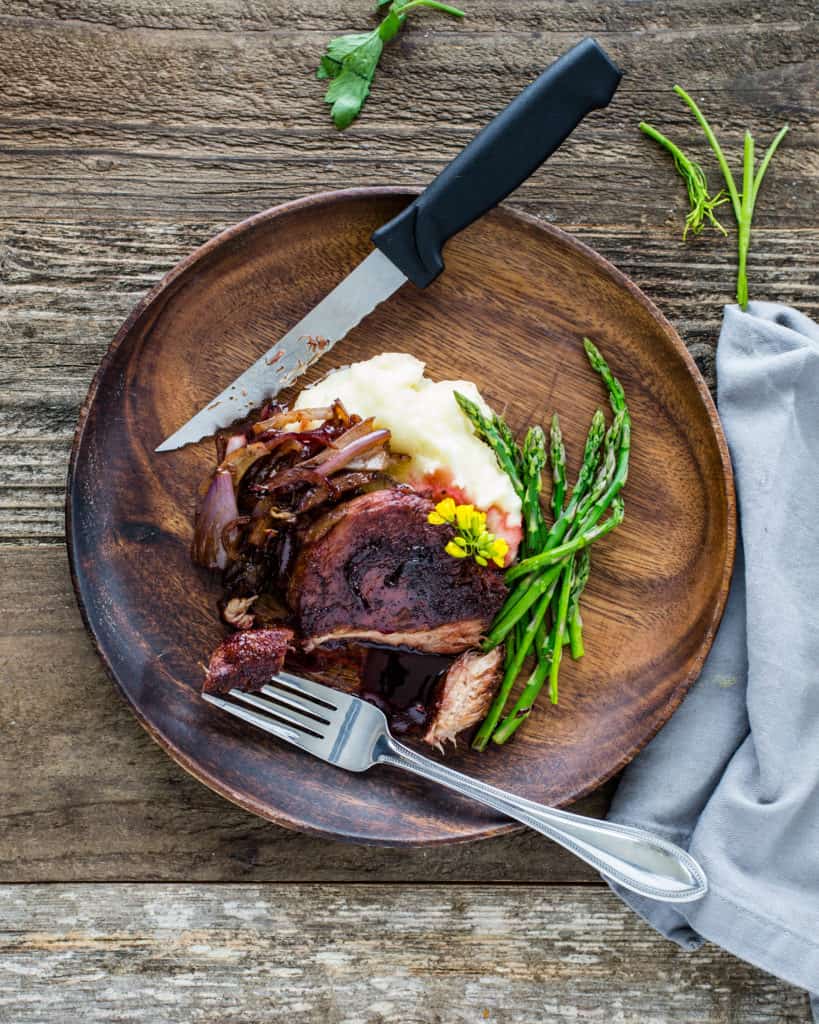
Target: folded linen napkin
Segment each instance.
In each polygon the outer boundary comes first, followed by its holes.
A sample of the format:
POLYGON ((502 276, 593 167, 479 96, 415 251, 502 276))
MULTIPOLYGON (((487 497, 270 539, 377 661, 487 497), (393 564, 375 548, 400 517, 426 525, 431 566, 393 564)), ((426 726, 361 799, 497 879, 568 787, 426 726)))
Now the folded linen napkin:
POLYGON ((814 1018, 819 1023, 819 514, 819 325, 791 308, 772 303, 752 302, 745 313, 736 306, 726 307, 717 352, 718 404, 735 471, 741 541, 725 616, 702 673, 674 717, 624 773, 608 818, 650 829, 690 849, 709 875, 709 894, 694 904, 672 905, 651 901, 612 886, 619 895, 657 930, 686 949, 696 949, 705 939, 811 993, 814 1018))

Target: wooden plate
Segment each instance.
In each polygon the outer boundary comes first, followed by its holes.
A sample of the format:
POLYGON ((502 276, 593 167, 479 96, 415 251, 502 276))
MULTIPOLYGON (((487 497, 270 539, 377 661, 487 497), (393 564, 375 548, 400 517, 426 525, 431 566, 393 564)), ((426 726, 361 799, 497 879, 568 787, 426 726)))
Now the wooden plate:
MULTIPOLYGON (((387 350, 406 350, 425 360, 432 377, 469 377, 516 428, 559 411, 574 473, 590 416, 606 398, 580 347, 583 333, 594 338, 625 385, 635 425, 625 524, 597 547, 584 609, 588 654, 562 670, 560 707, 543 704, 511 744, 479 755, 462 748, 449 762, 494 784, 551 804, 566 804, 596 787, 630 760, 672 713, 699 671, 722 613, 734 552, 735 514, 730 463, 715 409, 697 370, 671 326, 636 287, 598 255, 563 232, 503 208, 469 228, 446 248, 447 272, 423 293, 408 285, 380 307, 311 371, 309 381, 331 368, 387 350)), ((370 233, 401 209, 412 193, 398 189, 361 189, 315 196, 259 214, 215 237, 172 270, 139 304, 121 329, 96 374, 80 418, 71 463, 67 506, 70 555, 79 604, 106 666, 148 732, 192 775, 248 810, 289 827, 382 844, 423 844, 485 837, 517 827, 481 808, 388 768, 354 776, 325 765, 213 710, 198 697, 204 662, 222 634, 216 611, 217 582, 189 563, 192 504, 197 485, 212 465, 212 441, 156 456, 154 448, 295 323, 368 252, 370 233)))

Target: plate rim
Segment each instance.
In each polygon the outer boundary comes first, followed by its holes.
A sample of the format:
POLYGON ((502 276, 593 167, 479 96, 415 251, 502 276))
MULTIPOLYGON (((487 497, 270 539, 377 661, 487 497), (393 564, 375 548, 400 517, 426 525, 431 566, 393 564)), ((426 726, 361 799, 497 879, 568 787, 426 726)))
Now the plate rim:
MULTIPOLYGON (((138 300, 117 331, 97 366, 79 411, 71 446, 64 500, 65 536, 71 582, 84 627, 108 676, 141 726, 170 758, 197 781, 248 812, 290 830, 333 840, 367 845, 402 848, 422 848, 476 841, 525 830, 525 826, 512 820, 491 825, 472 833, 439 836, 416 841, 356 834, 354 826, 343 833, 297 821, 237 791, 180 751, 166 735, 144 716, 121 685, 89 618, 74 549, 72 505, 76 467, 89 415, 102 379, 121 344, 125 341, 136 321, 176 280, 225 244, 263 224, 311 206, 341 203, 360 198, 416 197, 422 188, 395 185, 391 186, 362 186, 312 193, 262 210, 224 228, 182 258, 138 300)), ((659 716, 656 728, 632 746, 613 764, 556 806, 568 806, 598 789, 627 765, 648 744, 672 716, 699 675, 709 653, 724 612, 734 568, 737 537, 736 495, 729 449, 713 398, 694 360, 673 325, 656 305, 625 273, 591 247, 568 232, 532 214, 504 203, 490 211, 534 227, 588 260, 630 294, 658 323, 687 369, 705 409, 717 446, 722 471, 721 478, 726 514, 726 553, 720 586, 709 624, 687 676, 680 680, 659 716)))

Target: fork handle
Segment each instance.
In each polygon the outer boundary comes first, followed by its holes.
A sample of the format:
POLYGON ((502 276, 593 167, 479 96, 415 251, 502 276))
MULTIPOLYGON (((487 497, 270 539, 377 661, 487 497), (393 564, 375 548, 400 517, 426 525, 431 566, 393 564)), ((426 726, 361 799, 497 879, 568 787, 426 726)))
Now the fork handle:
POLYGON ((645 830, 584 817, 573 813, 548 807, 493 787, 438 763, 415 752, 389 736, 376 756, 377 762, 401 768, 482 803, 550 838, 623 887, 648 898, 671 902, 687 902, 703 897, 708 888, 705 872, 693 857, 680 847, 645 830))

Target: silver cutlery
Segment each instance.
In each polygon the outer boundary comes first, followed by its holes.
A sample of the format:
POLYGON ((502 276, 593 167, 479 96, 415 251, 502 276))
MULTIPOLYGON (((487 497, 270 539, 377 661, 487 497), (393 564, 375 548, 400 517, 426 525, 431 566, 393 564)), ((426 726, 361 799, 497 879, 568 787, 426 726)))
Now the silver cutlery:
POLYGON ((640 895, 667 902, 689 902, 703 897, 708 889, 705 873, 696 860, 680 847, 645 830, 597 820, 542 805, 491 786, 426 757, 398 742, 391 734, 383 711, 359 698, 287 672, 279 672, 257 694, 231 689, 227 699, 203 693, 205 701, 335 766, 352 772, 363 772, 376 765, 387 765, 409 771, 486 805, 552 839, 615 882, 640 895))

